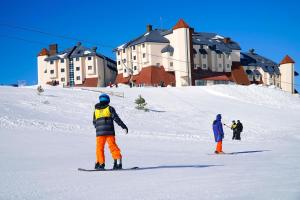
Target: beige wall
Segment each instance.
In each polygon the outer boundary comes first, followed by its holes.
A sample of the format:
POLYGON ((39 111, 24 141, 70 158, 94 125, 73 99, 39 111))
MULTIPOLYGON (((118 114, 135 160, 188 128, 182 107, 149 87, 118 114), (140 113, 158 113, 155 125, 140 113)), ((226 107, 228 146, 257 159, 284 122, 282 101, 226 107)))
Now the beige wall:
POLYGON ((288 64, 283 64, 279 67, 281 74, 281 86, 282 90, 283 90, 290 93, 294 93, 294 64, 292 63, 286 63, 288 64))

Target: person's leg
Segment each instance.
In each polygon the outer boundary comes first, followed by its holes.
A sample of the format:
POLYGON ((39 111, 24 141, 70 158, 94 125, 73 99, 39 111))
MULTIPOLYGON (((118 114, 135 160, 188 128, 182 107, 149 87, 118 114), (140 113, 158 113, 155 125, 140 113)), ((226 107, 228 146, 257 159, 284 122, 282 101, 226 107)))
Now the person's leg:
POLYGON ((107 136, 107 142, 109 146, 110 151, 114 160, 121 159, 122 157, 120 150, 117 144, 116 145, 115 136, 107 136))
POLYGON ((216 152, 219 153, 223 152, 222 151, 222 141, 218 141, 220 142, 217 142, 216 152))
POLYGON ((106 139, 107 136, 97 136, 96 139, 96 163, 103 164, 105 164, 105 159, 104 150, 106 139))

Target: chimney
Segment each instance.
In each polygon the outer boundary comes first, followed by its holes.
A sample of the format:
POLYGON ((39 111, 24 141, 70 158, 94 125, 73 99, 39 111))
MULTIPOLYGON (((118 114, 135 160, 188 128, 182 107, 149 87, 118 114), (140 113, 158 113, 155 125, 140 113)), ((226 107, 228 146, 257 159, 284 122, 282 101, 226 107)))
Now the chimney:
POLYGON ((49 51, 50 49, 49 54, 50 56, 54 55, 58 53, 58 45, 56 44, 50 44, 49 47, 49 51))
POLYGON ((231 42, 231 38, 229 37, 225 37, 223 40, 225 44, 227 44, 231 42))
POLYGON ((151 32, 152 30, 152 25, 148 24, 146 28, 147 33, 148 32, 151 32))
POLYGON ((249 52, 252 54, 254 54, 255 50, 256 49, 251 48, 250 50, 249 48, 249 52))

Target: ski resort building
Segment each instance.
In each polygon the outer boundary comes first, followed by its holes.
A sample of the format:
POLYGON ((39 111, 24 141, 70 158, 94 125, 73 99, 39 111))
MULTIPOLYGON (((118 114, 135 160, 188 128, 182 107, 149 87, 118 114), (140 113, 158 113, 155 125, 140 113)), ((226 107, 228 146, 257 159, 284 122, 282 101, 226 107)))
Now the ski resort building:
POLYGON ((75 86, 95 87, 98 86, 107 86, 110 82, 114 82, 117 74, 116 62, 98 53, 96 47, 90 48, 84 47, 80 42, 76 45, 59 52, 57 44, 53 44, 49 46, 49 50, 45 48, 41 50, 37 57, 38 67, 38 84, 43 85, 50 84, 50 85, 75 86))
POLYGON ((116 79, 116 83, 121 83, 130 84, 138 86, 160 86, 170 85, 177 86, 200 85, 225 84, 233 84, 248 85, 254 83, 258 84, 273 85, 293 93, 293 88, 284 87, 283 78, 287 84, 294 83, 294 62, 288 61, 288 66, 285 60, 279 65, 268 59, 258 55, 253 52, 245 53, 241 53, 240 45, 229 37, 225 37, 215 33, 197 32, 184 21, 180 19, 171 30, 157 29, 152 29, 152 25, 147 25, 145 33, 134 39, 126 43, 121 45, 115 49, 118 74, 116 79))
POLYGON ((285 91, 292 93, 299 93, 295 89, 295 85, 294 80, 295 76, 298 76, 298 74, 295 70, 294 65, 294 60, 287 55, 283 59, 279 64, 275 62, 256 53, 252 48, 249 52, 241 53, 241 62, 250 82, 250 83, 268 85, 273 85, 285 91))
POLYGON ((240 63, 240 46, 228 37, 224 37, 214 33, 195 32, 188 24, 181 19, 177 23, 172 29, 168 30, 157 29, 153 30, 151 25, 147 25, 146 33, 116 48, 117 66, 118 70, 117 83, 132 83, 138 85, 158 85, 162 84, 167 85, 185 86, 190 85, 203 85, 235 82, 239 84, 250 84, 246 75, 240 63))

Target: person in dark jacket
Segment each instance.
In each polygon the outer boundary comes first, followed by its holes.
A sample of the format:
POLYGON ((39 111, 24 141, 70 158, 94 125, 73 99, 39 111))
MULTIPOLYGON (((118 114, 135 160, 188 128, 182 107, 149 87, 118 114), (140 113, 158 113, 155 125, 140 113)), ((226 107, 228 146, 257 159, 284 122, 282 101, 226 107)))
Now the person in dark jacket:
POLYGON ((243 130, 243 126, 241 122, 239 121, 241 120, 237 120, 236 135, 236 140, 241 140, 241 139, 240 135, 243 130))
POLYGON ((237 125, 235 121, 234 120, 232 121, 231 130, 233 130, 233 135, 232 140, 236 139, 237 135, 237 125))
POLYGON ((114 161, 113 169, 122 169, 122 156, 119 148, 115 140, 115 136, 114 121, 121 127, 126 130, 126 134, 128 133, 128 129, 126 125, 121 120, 113 107, 109 105, 110 99, 107 94, 102 94, 98 97, 100 102, 95 105, 95 110, 93 116, 93 123, 96 130, 96 160, 95 169, 105 169, 105 164, 104 147, 106 142, 107 142, 114 161))
POLYGON ((216 150, 215 152, 216 154, 220 154, 225 153, 222 150, 222 141, 224 137, 223 124, 222 126, 221 117, 222 119, 221 114, 219 114, 216 116, 216 120, 213 121, 213 126, 212 124, 214 134, 215 142, 217 142, 216 150))

